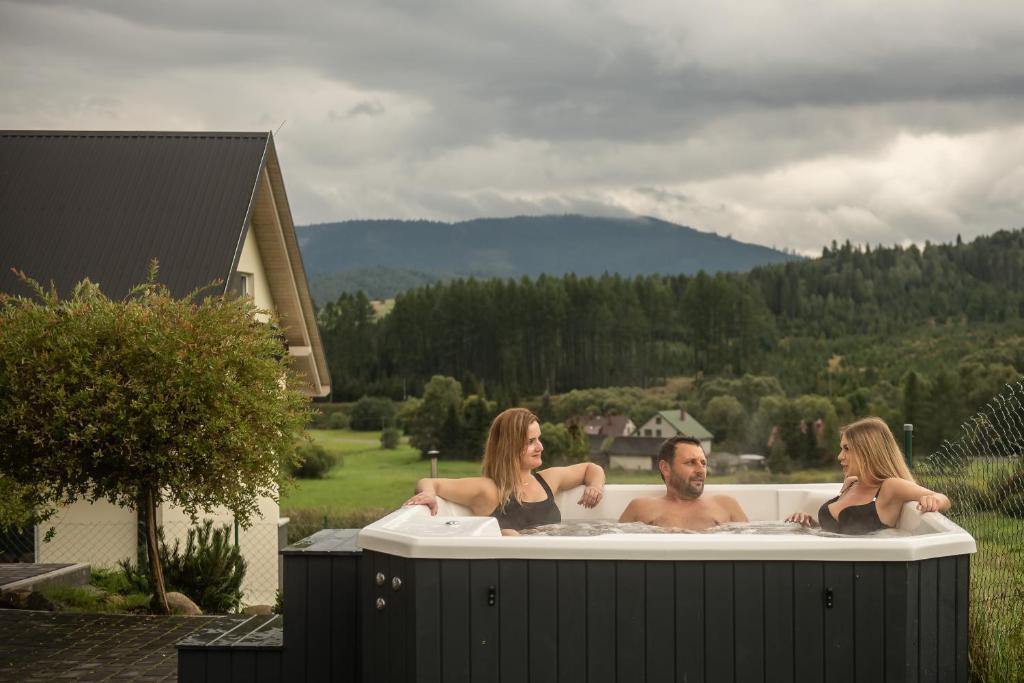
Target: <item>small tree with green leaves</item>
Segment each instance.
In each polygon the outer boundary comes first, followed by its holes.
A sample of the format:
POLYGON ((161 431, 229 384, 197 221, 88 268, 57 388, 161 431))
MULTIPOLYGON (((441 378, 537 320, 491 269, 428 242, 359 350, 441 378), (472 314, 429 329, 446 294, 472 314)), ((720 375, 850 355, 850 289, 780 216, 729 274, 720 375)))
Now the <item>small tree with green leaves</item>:
POLYGON ((0 472, 23 486, 43 520, 57 504, 104 499, 121 506, 139 509, 146 521, 148 568, 154 584, 153 610, 168 613, 156 528, 156 507, 167 501, 195 517, 202 510, 225 505, 244 526, 258 513, 259 498, 277 495, 278 481, 293 462, 297 438, 310 416, 309 401, 294 389, 297 379, 288 368, 286 355, 274 326, 259 321, 264 316, 249 299, 218 296, 199 299, 197 291, 179 300, 157 282, 155 261, 147 282, 134 288, 123 301, 111 300, 87 279, 75 287, 67 300, 21 275, 23 281, 35 291, 35 298, 0 297, 0 472))

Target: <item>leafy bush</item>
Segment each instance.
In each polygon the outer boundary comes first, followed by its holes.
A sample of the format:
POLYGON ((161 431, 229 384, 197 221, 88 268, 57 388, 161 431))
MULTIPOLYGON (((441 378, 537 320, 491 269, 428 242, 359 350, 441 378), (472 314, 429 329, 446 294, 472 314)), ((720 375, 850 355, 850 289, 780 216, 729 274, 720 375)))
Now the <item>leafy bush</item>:
POLYGON ((388 427, 381 432, 381 447, 390 450, 397 449, 400 443, 401 434, 400 430, 394 427, 388 427))
POLYGON ((348 428, 349 412, 351 408, 351 404, 341 403, 315 403, 313 406, 313 415, 308 426, 311 429, 343 429, 348 428), (344 426, 333 426, 344 423, 344 426))
POLYGON ((346 414, 339 412, 335 412, 330 415, 327 420, 327 424, 330 429, 341 430, 348 429, 350 425, 350 420, 346 414))
POLYGON ((1019 519, 1024 518, 1024 493, 1017 492, 1001 500, 999 504, 999 510, 1007 516, 1019 519))
POLYGON ((293 468, 292 473, 296 478, 307 479, 322 478, 334 467, 341 464, 340 457, 327 451, 324 447, 318 444, 309 443, 301 446, 297 449, 299 464, 293 468))
POLYGON ((350 423, 351 429, 359 431, 374 431, 383 429, 394 423, 397 411, 394 403, 390 398, 363 396, 352 406, 350 423))

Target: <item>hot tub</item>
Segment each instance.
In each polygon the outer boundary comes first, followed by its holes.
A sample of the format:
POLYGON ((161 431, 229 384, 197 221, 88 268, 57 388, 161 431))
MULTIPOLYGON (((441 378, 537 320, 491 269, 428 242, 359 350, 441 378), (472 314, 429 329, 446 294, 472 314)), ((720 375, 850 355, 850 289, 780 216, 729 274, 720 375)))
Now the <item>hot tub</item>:
MULTIPOLYGON (((898 526, 915 534, 901 537, 820 537, 811 535, 627 534, 590 537, 502 537, 495 519, 470 516, 467 510, 442 500, 437 517, 421 506, 400 509, 361 530, 362 680, 367 681, 723 681, 966 681, 969 557, 976 550, 972 536, 938 513, 918 514, 913 503, 905 506, 898 526)), ((705 495, 724 493, 736 497, 752 521, 780 520, 794 511, 813 512, 837 491, 838 484, 707 486, 705 495)), ((599 506, 589 511, 576 504, 581 490, 564 492, 556 498, 564 519, 615 519, 634 496, 663 494, 663 486, 610 486, 599 506)))

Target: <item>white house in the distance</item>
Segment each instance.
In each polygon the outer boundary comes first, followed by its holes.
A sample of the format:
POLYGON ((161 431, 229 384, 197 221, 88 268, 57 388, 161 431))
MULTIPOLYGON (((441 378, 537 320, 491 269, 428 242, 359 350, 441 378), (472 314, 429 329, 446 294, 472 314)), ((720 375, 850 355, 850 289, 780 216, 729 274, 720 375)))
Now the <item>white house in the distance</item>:
POLYGON ((691 415, 684 409, 676 409, 674 410, 662 410, 642 425, 634 432, 633 436, 668 438, 681 435, 695 438, 699 440, 706 455, 710 455, 712 446, 713 435, 691 415))
MULTIPOLYGON (((151 258, 159 259, 159 280, 178 297, 218 279, 224 290, 250 295, 258 307, 278 313, 293 366, 304 377, 306 394, 323 397, 330 393, 330 380, 274 143, 271 133, 206 133, 9 131, 0 133, 0 292, 30 294, 9 270, 14 267, 43 283, 53 281, 62 295, 87 276, 112 298, 124 296, 132 286, 144 281, 151 258)), ((136 557, 139 523, 135 512, 102 501, 92 504, 81 501, 63 509, 36 534, 39 540, 51 525, 57 530, 52 542, 37 541, 36 562, 82 562, 102 567, 136 557)), ((261 517, 237 539, 249 566, 243 586, 245 604, 273 603, 278 585, 279 507, 268 497, 260 502, 261 517)), ((156 513, 168 541, 185 536, 191 522, 182 511, 165 504, 156 513)), ((199 515, 218 524, 234 522, 229 511, 217 509, 199 515)))

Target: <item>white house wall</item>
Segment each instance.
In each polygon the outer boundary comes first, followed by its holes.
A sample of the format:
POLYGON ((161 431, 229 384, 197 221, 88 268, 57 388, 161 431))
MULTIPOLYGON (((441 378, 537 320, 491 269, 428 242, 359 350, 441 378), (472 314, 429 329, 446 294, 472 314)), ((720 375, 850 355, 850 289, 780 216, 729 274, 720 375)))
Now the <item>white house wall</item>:
POLYGON ((80 500, 69 506, 59 508, 54 517, 37 527, 37 563, 86 563, 94 567, 116 568, 118 562, 123 559, 135 561, 137 553, 137 517, 135 511, 119 507, 103 500, 92 503, 80 500), (49 542, 43 540, 50 527, 56 530, 49 542))
POLYGON ((253 294, 255 306, 265 310, 274 311, 275 309, 261 254, 253 231, 251 227, 247 232, 237 268, 238 272, 249 273, 253 275, 253 294))
POLYGON ((609 455, 609 469, 619 469, 631 471, 652 471, 651 460, 650 456, 633 456, 609 455))

